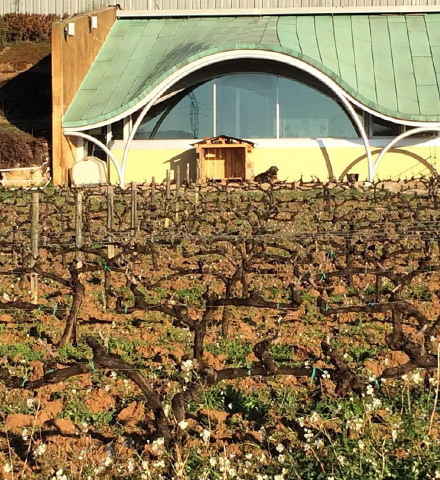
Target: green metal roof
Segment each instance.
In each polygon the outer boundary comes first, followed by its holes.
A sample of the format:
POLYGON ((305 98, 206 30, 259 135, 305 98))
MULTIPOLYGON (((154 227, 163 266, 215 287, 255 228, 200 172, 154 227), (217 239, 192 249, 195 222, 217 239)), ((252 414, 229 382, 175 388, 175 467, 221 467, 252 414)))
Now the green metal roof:
POLYGON ((286 53, 315 67, 332 79, 355 99, 378 112, 397 119, 418 122, 440 122, 440 14, 432 13, 421 15, 330 15, 214 17, 140 19, 117 19, 97 57, 64 117, 63 126, 73 128, 84 127, 109 120, 133 107, 173 72, 197 59, 213 54, 241 49, 262 50, 286 53))

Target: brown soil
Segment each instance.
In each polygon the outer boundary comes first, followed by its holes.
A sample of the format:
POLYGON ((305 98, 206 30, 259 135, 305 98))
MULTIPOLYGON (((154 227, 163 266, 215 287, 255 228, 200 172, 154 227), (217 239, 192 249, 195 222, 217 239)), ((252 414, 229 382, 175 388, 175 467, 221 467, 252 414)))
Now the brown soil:
POLYGON ((51 83, 50 60, 50 44, 25 42, 5 47, 0 53, 0 168, 10 168, 37 165, 41 165, 48 160, 49 154, 48 142, 51 136, 51 83), (38 138, 43 136, 45 139, 38 138))
POLYGON ((46 43, 41 43, 25 42, 20 44, 12 45, 5 47, 0 53, 0 87, 12 79, 40 62, 44 58, 50 54, 50 44, 46 43))

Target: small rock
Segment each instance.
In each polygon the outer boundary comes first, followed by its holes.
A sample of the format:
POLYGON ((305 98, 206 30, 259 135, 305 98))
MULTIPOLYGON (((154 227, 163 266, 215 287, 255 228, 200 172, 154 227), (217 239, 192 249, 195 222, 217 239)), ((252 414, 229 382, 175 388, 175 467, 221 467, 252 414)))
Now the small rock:
POLYGON ((119 413, 117 417, 118 421, 127 426, 134 426, 138 423, 145 419, 145 412, 144 405, 135 401, 131 403, 119 413))
POLYGON ((55 419, 51 421, 50 420, 50 425, 54 426, 59 432, 60 434, 69 435, 75 434, 76 430, 75 426, 70 420, 66 419, 55 419))
POLYGON ((103 389, 99 389, 99 390, 92 392, 89 398, 87 398, 85 402, 90 411, 94 414, 110 410, 115 407, 115 399, 108 393, 103 389))
POLYGON ((36 421, 35 417, 31 415, 24 414, 20 414, 16 413, 17 414, 9 414, 6 419, 5 424, 5 430, 10 431, 16 434, 20 434, 23 429, 35 425, 36 421))
POLYGON ((38 425, 42 425, 46 422, 55 418, 62 410, 64 405, 62 399, 58 399, 53 401, 46 404, 39 414, 37 418, 38 422, 38 425))

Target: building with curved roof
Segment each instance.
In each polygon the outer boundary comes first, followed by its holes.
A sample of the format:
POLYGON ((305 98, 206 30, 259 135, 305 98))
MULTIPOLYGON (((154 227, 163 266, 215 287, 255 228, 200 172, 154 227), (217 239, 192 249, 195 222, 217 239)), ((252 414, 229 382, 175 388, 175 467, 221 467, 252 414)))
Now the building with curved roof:
POLYGON ((54 119, 54 178, 57 183, 66 183, 68 168, 89 154, 101 155, 108 162, 110 180, 118 183, 162 181, 168 170, 197 179, 197 161, 193 144, 207 137, 225 135, 252 141, 255 145, 252 154, 255 175, 274 165, 279 167, 279 179, 294 180, 299 178, 342 179, 348 173, 358 174, 362 179, 407 177, 437 172, 440 122, 440 7, 409 8, 404 13, 395 8, 354 8, 348 9, 315 9, 311 11, 280 9, 265 11, 201 11, 145 12, 110 9, 55 25, 53 36, 54 119))

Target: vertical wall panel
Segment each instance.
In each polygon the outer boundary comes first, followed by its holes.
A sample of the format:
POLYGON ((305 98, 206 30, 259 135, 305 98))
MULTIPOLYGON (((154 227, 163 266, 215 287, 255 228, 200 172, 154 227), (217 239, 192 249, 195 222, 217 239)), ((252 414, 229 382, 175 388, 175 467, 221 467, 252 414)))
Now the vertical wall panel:
POLYGON ((76 13, 98 9, 111 4, 119 3, 124 10, 141 10, 154 11, 163 10, 220 9, 302 8, 307 7, 353 7, 376 6, 380 7, 391 6, 440 6, 440 0, 0 0, 0 14, 20 12, 22 13, 53 14, 63 15, 65 13, 72 15, 76 13))

